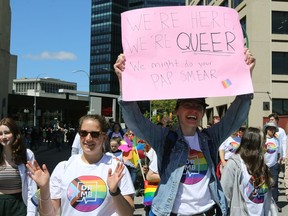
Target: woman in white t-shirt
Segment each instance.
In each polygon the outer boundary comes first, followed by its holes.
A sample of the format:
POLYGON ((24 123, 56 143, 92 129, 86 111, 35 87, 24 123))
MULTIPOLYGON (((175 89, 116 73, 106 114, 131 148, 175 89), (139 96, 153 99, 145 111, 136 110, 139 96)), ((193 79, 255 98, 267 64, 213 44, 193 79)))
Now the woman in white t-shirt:
POLYGON ((270 171, 264 161, 264 155, 262 146, 263 142, 263 135, 258 128, 249 127, 245 132, 241 140, 240 146, 237 150, 235 155, 230 158, 223 170, 223 174, 221 178, 221 184, 228 202, 229 211, 230 215, 245 215, 254 216, 277 215, 277 209, 275 203, 272 198, 271 187, 272 189, 273 182, 270 171))
MULTIPOLYGON (((272 122, 269 122, 263 126, 263 129, 266 140, 265 139, 264 150, 264 159, 267 166, 268 166, 273 178, 274 184, 272 188, 272 196, 276 203, 278 203, 278 198, 279 194, 278 189, 279 167, 281 151, 279 139, 276 136, 276 132, 278 132, 278 128, 276 124, 272 122)), ((278 206, 278 211, 281 212, 282 210, 280 206, 278 206)))
POLYGON ((40 189, 39 209, 40 215, 46 215, 55 216, 60 209, 61 215, 74 216, 83 215, 87 216, 104 215, 121 215, 126 216, 133 215, 134 207, 134 202, 133 198, 135 191, 131 178, 127 169, 123 164, 110 155, 103 153, 103 145, 107 138, 106 134, 108 127, 105 118, 99 115, 85 115, 80 120, 80 128, 79 133, 81 146, 84 154, 72 155, 68 161, 64 161, 59 163, 54 170, 50 178, 49 174, 45 165, 41 167, 36 163, 27 163, 27 168, 29 169, 31 178, 35 180, 40 189))

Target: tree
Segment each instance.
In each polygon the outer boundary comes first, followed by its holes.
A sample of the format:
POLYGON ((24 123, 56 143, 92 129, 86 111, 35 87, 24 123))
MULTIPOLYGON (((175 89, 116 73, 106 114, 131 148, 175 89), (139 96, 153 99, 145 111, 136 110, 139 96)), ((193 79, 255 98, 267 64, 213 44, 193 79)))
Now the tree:
MULTIPOLYGON (((171 125, 171 126, 175 124, 177 120, 176 116, 173 115, 175 108, 176 104, 176 100, 153 100, 155 101, 151 101, 151 111, 150 111, 152 115, 150 120, 154 123, 156 124, 163 121, 168 120, 168 124, 171 125), (153 114, 156 109, 157 114, 155 115, 153 115, 153 114)), ((144 113, 145 117, 149 118, 150 116, 149 112, 144 113)))

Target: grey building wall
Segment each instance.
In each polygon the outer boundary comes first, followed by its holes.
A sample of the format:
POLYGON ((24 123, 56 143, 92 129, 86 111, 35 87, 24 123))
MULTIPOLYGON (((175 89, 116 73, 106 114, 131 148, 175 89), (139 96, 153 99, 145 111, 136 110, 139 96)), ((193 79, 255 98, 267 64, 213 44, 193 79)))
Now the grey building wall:
POLYGON ((8 0, 0 0, 0 78, 1 76, 0 83, 0 116, 1 118, 6 115, 7 115, 8 97, 9 76, 10 66, 10 44, 11 22, 11 16, 10 1, 8 0))

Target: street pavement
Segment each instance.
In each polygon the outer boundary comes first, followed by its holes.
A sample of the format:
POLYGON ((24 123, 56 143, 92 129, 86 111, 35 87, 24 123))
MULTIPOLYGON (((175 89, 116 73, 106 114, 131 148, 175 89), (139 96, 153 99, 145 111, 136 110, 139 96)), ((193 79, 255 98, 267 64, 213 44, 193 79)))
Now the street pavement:
MULTIPOLYGON (((51 174, 56 165, 61 161, 66 160, 70 157, 71 153, 71 148, 65 144, 63 146, 61 151, 59 151, 56 147, 51 149, 47 147, 46 143, 44 143, 40 145, 38 150, 34 152, 36 159, 41 166, 44 162, 45 163, 50 173, 51 174)), ((286 200, 285 193, 284 181, 284 177, 283 173, 280 173, 279 184, 279 205, 282 209, 282 213, 279 213, 279 216, 287 216, 288 214, 288 201, 286 200)), ((134 198, 135 208, 134 216, 145 216, 145 213, 143 203, 143 196, 139 196, 141 197, 136 197, 134 198)))

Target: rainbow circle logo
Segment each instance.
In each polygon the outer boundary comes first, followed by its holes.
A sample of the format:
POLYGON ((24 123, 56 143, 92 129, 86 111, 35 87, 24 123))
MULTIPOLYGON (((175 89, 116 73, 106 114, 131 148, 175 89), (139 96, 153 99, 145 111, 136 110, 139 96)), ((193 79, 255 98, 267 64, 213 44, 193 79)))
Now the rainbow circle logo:
POLYGON ((98 208, 102 204, 105 199, 107 195, 107 190, 106 183, 100 177, 94 176, 81 176, 79 177, 74 179, 69 185, 67 191, 67 197, 70 202, 70 205, 75 209, 81 212, 90 212, 98 208))

